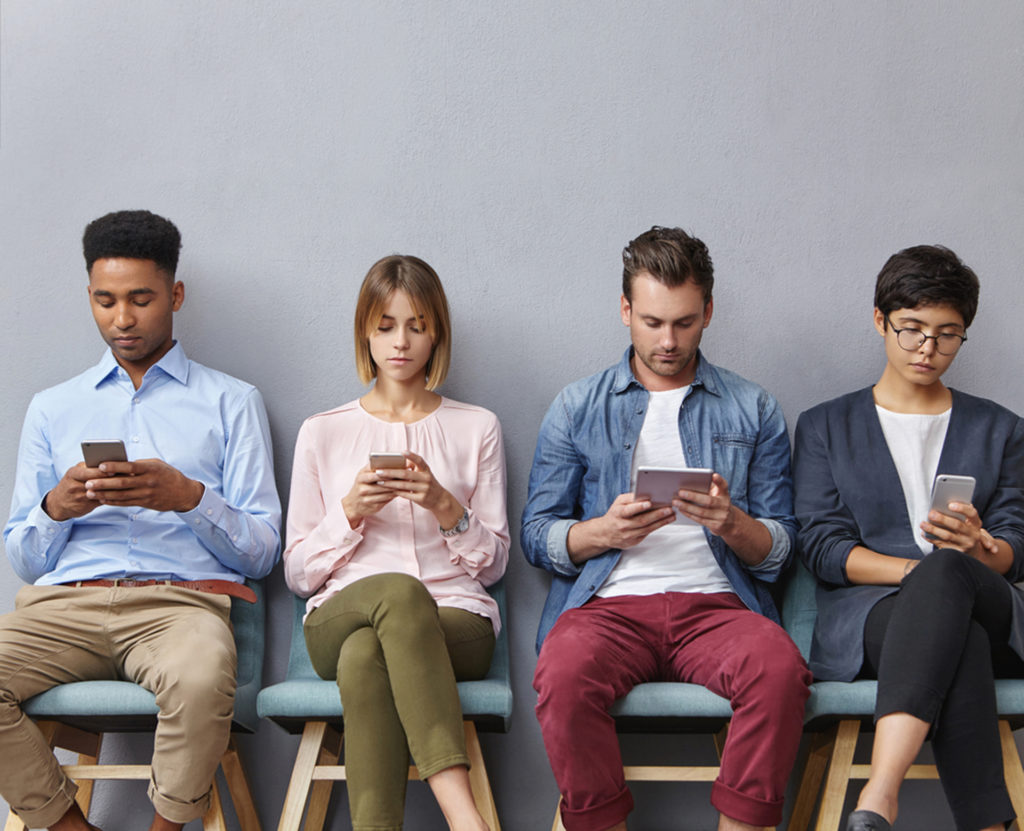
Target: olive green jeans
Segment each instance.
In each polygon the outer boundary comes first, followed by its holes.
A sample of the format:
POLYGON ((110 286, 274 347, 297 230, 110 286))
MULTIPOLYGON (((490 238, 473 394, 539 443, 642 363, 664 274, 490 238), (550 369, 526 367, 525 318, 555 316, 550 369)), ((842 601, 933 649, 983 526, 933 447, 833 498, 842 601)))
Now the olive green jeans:
POLYGON ((388 573, 368 577, 347 586, 307 616, 303 631, 313 667, 321 677, 338 683, 345 719, 345 756, 350 812, 354 831, 398 831, 402 825, 410 753, 423 779, 455 765, 469 766, 456 681, 481 679, 489 668, 495 641, 493 626, 487 618, 459 609, 438 606, 420 580, 408 574, 388 573))

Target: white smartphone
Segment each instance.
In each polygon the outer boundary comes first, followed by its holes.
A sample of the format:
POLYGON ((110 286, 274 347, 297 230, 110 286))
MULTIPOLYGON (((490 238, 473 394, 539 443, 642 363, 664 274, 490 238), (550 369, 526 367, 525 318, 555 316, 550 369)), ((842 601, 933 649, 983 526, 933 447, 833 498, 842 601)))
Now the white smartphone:
MULTIPOLYGON (((633 491, 637 498, 650 500, 654 508, 671 506, 672 500, 678 490, 683 489, 705 493, 710 492, 713 470, 698 468, 663 468, 639 466, 633 491)), ((678 521, 693 522, 687 518, 677 514, 678 521)))
POLYGON ((87 467, 96 469, 101 463, 116 461, 123 462, 128 461, 123 440, 93 440, 81 442, 83 457, 87 467))
POLYGON ((371 452, 369 456, 369 466, 371 470, 388 469, 400 469, 406 467, 406 459, 403 453, 385 452, 371 452))
POLYGON ((964 515, 949 509, 949 502, 971 503, 976 483, 975 477, 963 475, 937 474, 935 478, 932 489, 930 510, 936 510, 944 514, 962 520, 966 519, 964 515))

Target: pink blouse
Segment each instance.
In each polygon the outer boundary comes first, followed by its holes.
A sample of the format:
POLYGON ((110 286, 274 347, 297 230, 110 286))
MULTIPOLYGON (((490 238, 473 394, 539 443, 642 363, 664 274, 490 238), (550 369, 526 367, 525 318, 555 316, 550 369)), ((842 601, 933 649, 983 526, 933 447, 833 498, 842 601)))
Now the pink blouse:
POLYGON ((497 605, 483 588, 501 579, 507 564, 509 545, 504 451, 500 423, 489 410, 443 398, 438 409, 413 424, 385 422, 369 414, 355 401, 308 418, 297 436, 287 521, 287 546, 283 556, 286 584, 298 595, 308 597, 307 614, 339 590, 364 577, 387 572, 407 573, 421 579, 439 605, 460 608, 490 618, 497 634, 500 624, 497 605), (424 458, 436 479, 469 511, 469 530, 452 537, 443 537, 432 513, 404 498, 394 498, 376 514, 364 518, 356 528, 351 528, 340 502, 351 489, 358 471, 367 465, 370 452, 401 452, 408 449, 424 458))

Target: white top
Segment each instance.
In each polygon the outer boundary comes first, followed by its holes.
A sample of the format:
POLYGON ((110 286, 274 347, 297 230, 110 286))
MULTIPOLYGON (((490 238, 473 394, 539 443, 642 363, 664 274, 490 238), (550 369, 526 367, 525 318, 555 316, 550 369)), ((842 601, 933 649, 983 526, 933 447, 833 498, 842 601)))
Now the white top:
POLYGON ((920 528, 920 523, 926 521, 930 508, 932 482, 935 477, 949 422, 951 409, 939 414, 909 414, 890 411, 876 404, 876 409, 885 439, 897 470, 905 498, 910 523, 917 543, 922 552, 926 554, 935 549, 933 543, 926 538, 920 528))
MULTIPOLYGON (((732 587, 715 559, 702 526, 678 519, 674 522, 650 534, 639 544, 623 551, 617 564, 596 594, 602 597, 657 594, 670 591, 700 593, 732 592, 732 587)), ((650 392, 647 411, 632 460, 631 481, 635 482, 639 466, 687 467, 678 427, 679 411, 691 387, 687 386, 679 389, 650 392)))

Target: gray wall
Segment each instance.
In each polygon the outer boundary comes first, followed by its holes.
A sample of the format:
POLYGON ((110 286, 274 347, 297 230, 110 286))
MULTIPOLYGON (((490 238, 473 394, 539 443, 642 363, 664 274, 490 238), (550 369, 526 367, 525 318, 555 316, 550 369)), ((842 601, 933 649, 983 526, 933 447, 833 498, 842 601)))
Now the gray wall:
MULTIPOLYGON (((494 6, 470 2, 249 2, 6 0, 0 9, 0 347, 6 357, 0 425, 0 504, 8 504, 21 419, 31 394, 93 364, 103 348, 88 312, 79 241, 85 222, 114 208, 147 207, 175 219, 185 236, 181 275, 189 292, 176 326, 190 356, 258 384, 269 406, 281 493, 287 493, 293 441, 303 417, 361 394, 351 355, 350 319, 356 288, 371 261, 388 252, 417 253, 438 268, 455 313, 456 354, 446 394, 490 407, 501 417, 507 441, 510 515, 518 526, 537 427, 551 398, 567 382, 616 360, 627 340, 618 318, 619 252, 628 239, 653 224, 683 224, 708 242, 717 267, 716 316, 704 342, 709 357, 763 383, 779 397, 791 425, 802 408, 876 379, 884 357, 870 323, 873 276, 890 253, 909 244, 943 242, 958 251, 982 276, 982 304, 969 344, 947 379, 1024 412, 1024 386, 1016 358, 1024 181, 1021 157, 1024 6, 1014 0, 970 4, 925 2, 549 2, 526 0, 494 6)), ((548 828, 556 796, 532 711, 533 639, 546 582, 514 549, 509 574, 516 713, 510 735, 485 737, 485 749, 506 829, 548 828)), ((243 744, 264 825, 275 826, 297 741, 267 724, 243 744)), ((712 827, 707 785, 637 788, 641 828, 712 827)), ((139 785, 99 787, 95 820, 110 830, 143 823, 148 807, 139 785)), ((279 573, 272 578, 267 681, 284 677, 290 601, 279 573)), ((905 814, 916 827, 952 827, 936 783, 908 784, 905 814)), ((409 829, 441 829, 443 822, 421 784, 410 787, 409 829)), ((696 743, 628 739, 629 750, 697 754, 696 743)), ((20 581, 0 562, 0 609, 10 609, 20 581)), ((147 747, 134 739, 110 743, 110 758, 147 747)), ((342 794, 332 827, 348 827, 342 794)))

